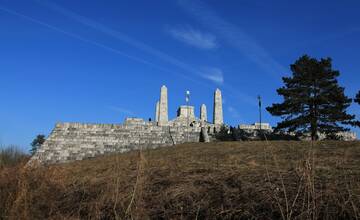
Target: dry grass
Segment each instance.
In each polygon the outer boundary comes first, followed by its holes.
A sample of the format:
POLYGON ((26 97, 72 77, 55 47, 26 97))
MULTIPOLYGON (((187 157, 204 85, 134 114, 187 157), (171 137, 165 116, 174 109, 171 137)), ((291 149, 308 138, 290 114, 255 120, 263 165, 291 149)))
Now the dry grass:
POLYGON ((1 146, 0 144, 0 169, 4 168, 2 167, 7 167, 14 166, 29 158, 29 155, 25 154, 21 149, 16 146, 12 145, 8 146, 1 146))
POLYGON ((317 142, 312 146, 311 142, 277 142, 231 142, 186 144, 152 150, 135 151, 123 154, 99 157, 94 159, 53 166, 33 168, 25 168, 21 165, 0 169, 0 218, 19 219, 360 219, 360 142, 317 142))

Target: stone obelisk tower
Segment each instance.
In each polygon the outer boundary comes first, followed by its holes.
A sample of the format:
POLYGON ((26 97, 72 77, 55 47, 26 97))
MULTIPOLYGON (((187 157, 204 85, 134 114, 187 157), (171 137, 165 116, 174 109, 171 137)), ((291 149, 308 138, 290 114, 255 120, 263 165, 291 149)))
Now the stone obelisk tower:
POLYGON ((223 115, 222 102, 222 98, 221 91, 219 89, 215 89, 217 90, 214 93, 214 104, 213 119, 213 123, 216 125, 222 125, 223 123, 223 115))
POLYGON ((200 108, 200 120, 204 122, 207 121, 207 112, 206 105, 204 104, 202 104, 200 108))
POLYGON ((161 88, 160 94, 159 109, 158 121, 158 125, 167 125, 168 121, 168 103, 167 88, 164 84, 161 88))
POLYGON ((159 101, 157 101, 156 105, 155 118, 155 122, 158 122, 159 120, 159 101))

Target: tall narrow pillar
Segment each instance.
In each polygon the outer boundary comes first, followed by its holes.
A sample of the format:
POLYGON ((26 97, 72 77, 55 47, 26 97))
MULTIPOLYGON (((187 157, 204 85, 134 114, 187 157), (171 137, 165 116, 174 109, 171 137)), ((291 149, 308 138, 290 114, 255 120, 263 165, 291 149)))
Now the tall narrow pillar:
POLYGON ((207 112, 206 105, 204 104, 202 104, 200 108, 200 120, 203 121, 207 121, 207 112))
POLYGON ((213 123, 216 125, 222 125, 223 123, 223 115, 222 102, 222 98, 221 91, 218 89, 217 88, 214 94, 214 104, 213 119, 213 123))
POLYGON ((167 125, 168 121, 168 103, 167 88, 164 84, 161 88, 160 95, 159 108, 159 112, 158 125, 167 125))
POLYGON ((156 104, 155 118, 155 122, 158 122, 159 120, 159 101, 157 101, 156 104))

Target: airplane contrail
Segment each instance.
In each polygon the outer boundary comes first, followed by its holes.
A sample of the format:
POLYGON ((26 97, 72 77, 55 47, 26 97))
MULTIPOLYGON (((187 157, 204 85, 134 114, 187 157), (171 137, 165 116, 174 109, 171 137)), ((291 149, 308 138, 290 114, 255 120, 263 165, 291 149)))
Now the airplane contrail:
POLYGON ((98 22, 84 16, 78 14, 55 3, 47 1, 35 0, 45 6, 55 11, 84 25, 92 28, 103 33, 113 37, 134 47, 146 52, 159 58, 186 71, 194 74, 201 77, 201 71, 185 63, 170 55, 165 53, 142 42, 134 39, 128 36, 121 32, 108 27, 98 22))
POLYGON ((198 81, 191 78, 183 74, 177 73, 175 72, 155 64, 147 60, 134 56, 128 54, 116 49, 100 43, 85 38, 79 35, 64 30, 55 26, 26 15, 23 14, 13 10, 0 6, 0 10, 1 10, 10 14, 21 17, 32 22, 48 28, 68 36, 79 40, 93 45, 117 54, 127 58, 153 67, 165 72, 177 75, 191 81, 199 83, 198 81))
MULTIPOLYGON (((116 38, 137 48, 145 51, 160 58, 160 59, 186 71, 194 74, 199 77, 203 77, 202 73, 199 71, 169 55, 147 45, 139 41, 134 40, 127 36, 117 31, 111 29, 101 24, 91 20, 87 18, 76 14, 57 5, 51 3, 45 2, 46 5, 68 17, 69 17, 85 25, 93 28, 116 38)), ((93 45, 115 53, 122 56, 127 58, 158 69, 159 70, 176 75, 188 80, 204 86, 208 88, 212 88, 214 87, 200 80, 197 80, 187 75, 176 72, 165 68, 155 64, 147 60, 134 56, 128 54, 121 51, 98 42, 87 39, 77 34, 67 31, 55 26, 18 12, 4 7, 0 5, 0 10, 4 11, 10 14, 15 15, 53 30, 68 36, 93 45)), ((237 91, 233 88, 223 85, 223 89, 227 90, 231 94, 249 104, 254 105, 249 95, 242 93, 237 91)))
MULTIPOLYGON (((55 3, 44 0, 35 0, 44 6, 51 8, 51 9, 60 13, 67 17, 72 19, 84 25, 92 28, 101 32, 109 35, 117 39, 155 56, 177 67, 201 77, 204 78, 204 74, 200 70, 196 69, 185 63, 165 53, 142 42, 135 40, 128 36, 120 32, 115 30, 95 21, 88 18, 80 15, 55 3)), ((251 101, 256 99, 248 95, 238 91, 234 88, 230 86, 226 86, 224 83, 223 88, 235 96, 252 105, 256 105, 256 101, 251 101)), ((211 87, 205 83, 207 87, 211 87)))

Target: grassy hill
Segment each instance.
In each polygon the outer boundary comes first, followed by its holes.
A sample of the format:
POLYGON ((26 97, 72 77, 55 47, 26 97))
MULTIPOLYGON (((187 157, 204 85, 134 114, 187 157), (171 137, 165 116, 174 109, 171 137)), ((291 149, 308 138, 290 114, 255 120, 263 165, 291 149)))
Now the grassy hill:
POLYGON ((0 169, 0 218, 25 219, 131 219, 275 219, 343 219, 360 218, 360 142, 282 142, 277 142, 229 142, 185 144, 172 147, 153 149, 106 156, 65 164, 34 168, 24 168, 24 163, 0 169))

